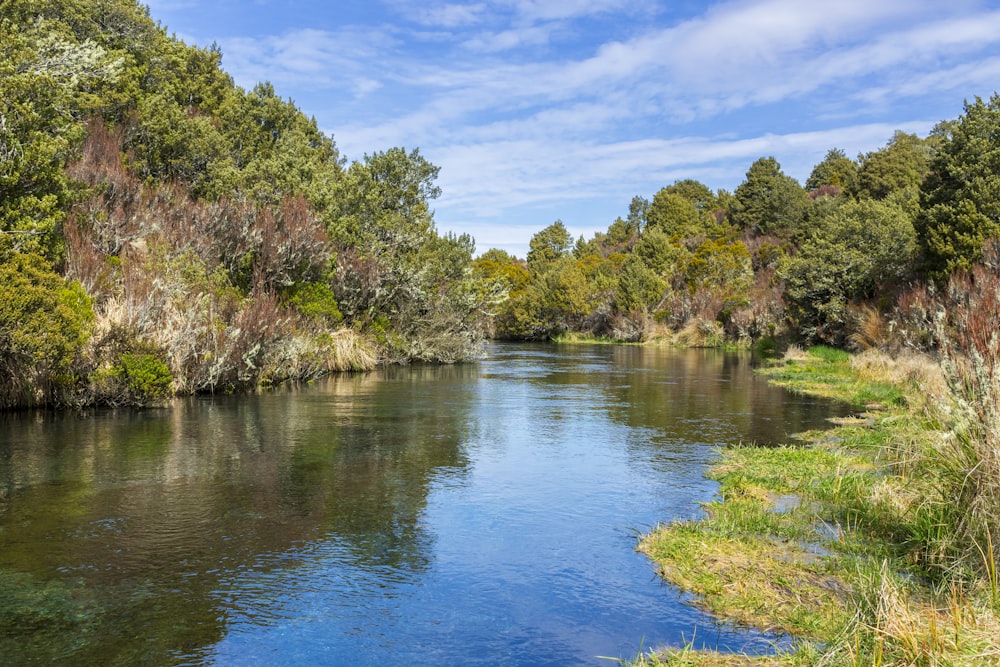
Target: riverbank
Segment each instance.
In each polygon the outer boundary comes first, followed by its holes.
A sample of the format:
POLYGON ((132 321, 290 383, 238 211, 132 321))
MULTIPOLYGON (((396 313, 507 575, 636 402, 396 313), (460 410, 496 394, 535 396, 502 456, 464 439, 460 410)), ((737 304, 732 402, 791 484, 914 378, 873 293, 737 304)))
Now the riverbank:
POLYGON ((969 532, 960 498, 968 498, 970 473, 994 462, 969 456, 969 439, 982 434, 964 419, 938 365, 923 357, 890 358, 873 352, 856 356, 820 347, 790 355, 763 371, 773 382, 797 391, 847 401, 860 407, 856 418, 841 420, 833 429, 802 434, 804 446, 763 447, 761 443, 725 449, 708 475, 720 483, 719 498, 707 504, 704 519, 663 525, 642 538, 638 549, 649 555, 667 581, 696 595, 696 603, 726 621, 764 629, 792 638, 791 646, 772 656, 734 656, 676 648, 638 657, 636 665, 877 665, 1000 664, 1000 588, 997 574, 995 524, 969 532))

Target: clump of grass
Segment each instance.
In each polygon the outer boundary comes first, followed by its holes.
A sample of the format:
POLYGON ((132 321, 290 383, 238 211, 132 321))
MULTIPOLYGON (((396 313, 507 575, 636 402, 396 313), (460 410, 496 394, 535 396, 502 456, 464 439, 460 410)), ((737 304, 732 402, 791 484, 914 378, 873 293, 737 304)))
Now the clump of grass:
POLYGON ((694 317, 687 321, 683 327, 676 333, 675 340, 680 345, 693 348, 722 348, 725 344, 725 333, 721 324, 715 321, 700 317, 694 317))
POLYGON ((819 665, 984 665, 1000 663, 1000 648, 996 645, 1000 632, 997 616, 992 610, 979 606, 965 595, 961 587, 951 586, 945 594, 928 597, 913 582, 900 576, 887 562, 867 563, 867 570, 859 571, 856 581, 854 600, 855 612, 850 622, 839 636, 827 646, 819 665))
POLYGON ((836 475, 836 471, 857 468, 861 461, 854 456, 821 448, 740 446, 725 450, 709 476, 720 481, 720 499, 705 505, 707 518, 694 522, 679 522, 658 528, 641 541, 639 548, 658 564, 665 579, 699 596, 697 604, 727 620, 817 640, 830 640, 849 618, 845 597, 851 585, 836 573, 833 562, 820 556, 829 537, 815 491, 821 480, 836 475), (796 494, 799 500, 775 512, 775 498, 796 494))
POLYGON ((956 536, 957 558, 961 565, 973 567, 979 574, 988 577, 997 560, 997 548, 1000 543, 1000 276, 995 268, 977 266, 971 274, 953 276, 948 287, 945 314, 938 318, 938 330, 944 374, 956 404, 952 436, 940 442, 936 472, 947 502, 952 511, 948 513, 956 536))
POLYGON ((816 651, 811 645, 803 644, 793 651, 774 655, 758 656, 751 656, 713 651, 695 650, 690 643, 682 648, 663 649, 642 653, 630 661, 618 661, 624 665, 633 665, 637 667, 803 667, 815 665, 816 651))
POLYGON ((804 353, 799 348, 791 346, 780 361, 761 370, 773 383, 791 390, 841 400, 861 406, 883 407, 903 405, 907 401, 904 388, 894 383, 890 377, 879 380, 862 379, 852 367, 851 357, 848 353, 824 346, 814 346, 804 353))

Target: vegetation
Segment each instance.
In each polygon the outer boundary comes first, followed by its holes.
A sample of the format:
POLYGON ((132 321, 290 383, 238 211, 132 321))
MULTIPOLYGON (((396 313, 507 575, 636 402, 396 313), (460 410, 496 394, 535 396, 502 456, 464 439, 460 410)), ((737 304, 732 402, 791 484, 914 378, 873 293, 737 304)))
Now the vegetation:
POLYGON ((186 45, 155 24, 137 0, 11 0, 0 14, 0 408, 73 404, 148 405, 177 393, 234 391, 341 370, 365 369, 383 361, 457 361, 478 355, 506 283, 471 269, 473 239, 436 232, 429 203, 440 192, 434 183, 438 170, 415 150, 392 148, 346 166, 333 141, 267 81, 243 91, 220 67, 221 52, 186 45))
POLYGON ((637 665, 938 665, 979 665, 1000 663, 1000 599, 996 564, 1000 503, 995 484, 1000 475, 995 439, 996 421, 982 408, 1000 405, 999 385, 979 382, 996 372, 996 354, 979 358, 967 333, 981 326, 984 308, 995 318, 996 291, 973 293, 954 285, 977 310, 954 307, 947 323, 950 343, 941 366, 926 356, 906 355, 895 358, 873 350, 852 357, 832 348, 814 347, 807 354, 796 349, 764 372, 778 382, 796 390, 826 395, 869 406, 860 417, 841 420, 834 430, 804 434, 804 446, 741 446, 725 450, 710 475, 720 482, 719 499, 707 504, 704 520, 663 525, 642 539, 640 548, 658 563, 666 579, 697 594, 699 603, 725 619, 790 634, 798 643, 773 657, 732 656, 677 648, 638 657, 637 665))
POLYGON ((783 172, 774 157, 762 157, 748 167, 745 180, 731 193, 686 178, 664 187, 649 200, 635 196, 625 218, 618 218, 603 232, 572 242, 561 220, 535 234, 526 261, 488 253, 475 262, 477 273, 509 285, 510 292, 495 321, 495 336, 515 340, 553 339, 572 334, 630 342, 664 340, 690 345, 786 345, 798 342, 864 349, 873 345, 887 349, 935 350, 934 323, 921 315, 921 303, 945 287, 952 273, 987 260, 991 239, 999 235, 997 206, 1000 201, 1000 166, 995 138, 1000 129, 1000 94, 987 101, 975 99, 958 119, 940 123, 926 138, 897 131, 882 148, 850 158, 841 149, 831 149, 802 186, 783 172))

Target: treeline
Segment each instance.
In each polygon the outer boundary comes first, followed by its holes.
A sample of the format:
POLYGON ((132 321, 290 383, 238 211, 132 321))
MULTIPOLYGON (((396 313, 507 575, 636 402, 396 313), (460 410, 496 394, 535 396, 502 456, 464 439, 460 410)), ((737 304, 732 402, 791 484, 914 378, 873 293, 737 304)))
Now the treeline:
POLYGON ((36 405, 143 404, 179 393, 233 391, 340 370, 369 368, 382 361, 454 361, 477 355, 488 330, 490 309, 503 293, 495 281, 471 274, 472 238, 436 232, 429 203, 440 193, 434 184, 438 170, 415 150, 392 148, 347 165, 330 137, 267 82, 243 91, 222 69, 219 49, 192 47, 167 34, 135 0, 6 0, 0 9, 0 409, 36 405))
POLYGON ((1000 96, 968 103, 960 118, 940 123, 926 138, 898 131, 883 147, 852 159, 839 149, 830 150, 802 187, 771 156, 754 161, 735 192, 714 191, 696 180, 680 180, 659 190, 651 200, 635 197, 627 214, 590 239, 573 239, 559 220, 533 236, 525 262, 494 248, 475 261, 479 276, 503 281, 512 293, 495 320, 495 336, 510 339, 546 339, 577 333, 634 342, 659 336, 691 345, 747 344, 802 340, 845 346, 924 347, 933 344, 936 313, 969 297, 960 274, 949 288, 949 279, 983 262, 997 274, 1000 254, 990 241, 1000 232, 1000 96))

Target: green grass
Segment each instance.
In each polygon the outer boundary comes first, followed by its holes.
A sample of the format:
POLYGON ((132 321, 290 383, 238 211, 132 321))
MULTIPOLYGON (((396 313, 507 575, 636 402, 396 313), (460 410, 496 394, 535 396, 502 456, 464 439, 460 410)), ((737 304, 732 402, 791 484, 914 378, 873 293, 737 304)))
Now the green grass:
POLYGON ((696 604, 729 621, 788 633, 800 642, 792 653, 757 658, 693 651, 688 647, 639 656, 634 664, 693 665, 772 664, 801 665, 965 665, 1000 664, 1000 587, 995 547, 986 528, 976 550, 963 543, 958 526, 964 510, 956 500, 955 484, 976 459, 962 455, 962 437, 947 434, 939 402, 910 366, 898 373, 888 361, 868 358, 862 363, 840 351, 819 347, 795 358, 778 362, 763 372, 794 390, 838 398, 859 405, 878 403, 875 412, 842 421, 832 430, 803 433, 804 447, 726 447, 708 475, 720 483, 719 498, 705 504, 704 520, 662 525, 641 540, 639 549, 654 559, 666 580, 698 596, 696 604))
POLYGON ((876 382, 861 379, 851 367, 849 353, 822 346, 817 346, 809 349, 807 359, 801 361, 792 359, 780 360, 760 370, 773 383, 799 393, 805 393, 844 401, 858 406, 901 407, 906 406, 906 396, 902 387, 889 382, 876 382))

